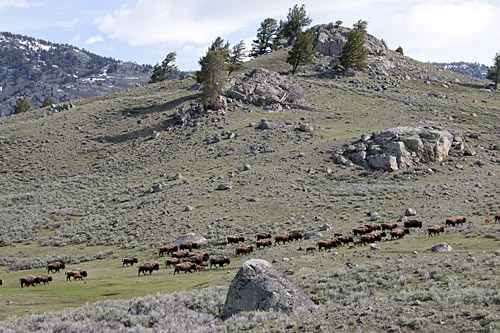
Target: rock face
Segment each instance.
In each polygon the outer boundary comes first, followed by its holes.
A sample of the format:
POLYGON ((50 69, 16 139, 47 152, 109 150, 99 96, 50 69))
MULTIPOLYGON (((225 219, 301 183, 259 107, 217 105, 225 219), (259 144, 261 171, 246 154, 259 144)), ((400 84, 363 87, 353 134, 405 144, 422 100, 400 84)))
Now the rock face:
POLYGON ((463 138, 457 133, 449 130, 419 127, 412 127, 404 126, 370 134, 364 134, 360 140, 351 144, 347 144, 333 156, 334 161, 339 164, 349 166, 353 163, 372 170, 393 171, 401 169, 406 169, 440 162, 447 157, 452 148, 463 150, 463 138))
POLYGON ((193 233, 189 233, 187 234, 182 236, 173 241, 172 244, 178 246, 182 243, 189 241, 193 242, 194 243, 203 244, 207 242, 207 239, 204 237, 198 234, 193 233))
POLYGON ((448 244, 444 243, 442 244, 440 244, 428 249, 427 251, 438 253, 443 252, 450 252, 454 249, 448 244))
POLYGON ((226 319, 236 313, 243 311, 267 311, 272 310, 290 314, 300 308, 311 308, 316 306, 305 294, 305 293, 288 279, 285 274, 275 268, 266 261, 258 259, 252 259, 244 263, 233 280, 229 288, 224 308, 221 314, 221 319, 226 319))
POLYGON ((289 78, 265 69, 254 69, 245 74, 237 75, 230 80, 228 91, 224 92, 226 96, 233 99, 244 103, 262 107, 284 102, 300 102, 304 97, 304 91, 302 87, 295 83, 289 78))

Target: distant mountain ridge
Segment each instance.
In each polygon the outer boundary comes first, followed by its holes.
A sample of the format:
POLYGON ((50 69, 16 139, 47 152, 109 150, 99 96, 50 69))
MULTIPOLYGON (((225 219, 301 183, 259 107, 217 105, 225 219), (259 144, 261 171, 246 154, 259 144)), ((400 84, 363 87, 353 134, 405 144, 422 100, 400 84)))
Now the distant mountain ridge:
POLYGON ((28 97, 32 107, 39 107, 47 96, 51 96, 56 103, 73 99, 84 98, 110 93, 147 83, 153 70, 151 65, 141 65, 131 62, 120 61, 107 57, 103 57, 67 44, 59 44, 7 32, 0 32, 0 116, 10 115, 17 98, 23 96, 28 97))
POLYGON ((435 66, 444 68, 451 71, 465 75, 475 78, 486 80, 487 71, 489 67, 483 64, 476 63, 462 62, 441 63, 435 62, 430 63, 435 66))

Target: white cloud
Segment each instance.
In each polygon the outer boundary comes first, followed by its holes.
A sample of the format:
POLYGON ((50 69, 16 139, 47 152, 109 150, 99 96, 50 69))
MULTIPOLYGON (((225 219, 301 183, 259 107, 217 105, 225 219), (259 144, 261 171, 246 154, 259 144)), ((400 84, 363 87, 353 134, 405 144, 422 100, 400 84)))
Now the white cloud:
POLYGON ((69 41, 69 44, 74 45, 79 41, 81 40, 81 36, 79 34, 75 36, 69 41))
POLYGON ((467 53, 494 52, 487 55, 489 60, 495 51, 485 51, 486 44, 496 49, 500 36, 500 29, 497 28, 500 21, 500 3, 482 0, 464 1, 429 1, 421 2, 388 20, 384 28, 384 38, 395 45, 402 45, 405 52, 418 54, 425 50, 436 57, 441 51, 443 58, 452 59, 451 49, 460 54, 460 49, 467 53), (480 44, 483 50, 477 49, 480 44))
POLYGON ((77 19, 75 19, 71 21, 64 21, 59 23, 59 24, 63 29, 67 31, 71 31, 73 30, 75 25, 79 23, 80 20, 76 18, 77 19))
POLYGON ((98 42, 104 42, 104 40, 102 36, 101 35, 97 35, 89 38, 85 41, 85 44, 90 45, 91 45, 98 42))
POLYGON ((0 0, 0 8, 14 7, 18 8, 22 8, 35 7, 41 5, 37 3, 31 3, 25 0, 0 0))

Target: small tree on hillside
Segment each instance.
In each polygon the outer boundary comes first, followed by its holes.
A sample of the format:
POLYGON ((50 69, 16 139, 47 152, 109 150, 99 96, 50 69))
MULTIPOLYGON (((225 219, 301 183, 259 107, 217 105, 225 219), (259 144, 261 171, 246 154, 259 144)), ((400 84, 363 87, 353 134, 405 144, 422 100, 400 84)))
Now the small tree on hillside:
POLYGON ((298 66, 306 65, 312 62, 314 52, 312 46, 313 40, 313 36, 312 31, 308 30, 305 32, 300 31, 297 36, 294 44, 288 55, 287 61, 292 67, 292 76, 296 73, 298 66))
POLYGON ((400 45, 395 51, 401 54, 402 55, 404 55, 404 52, 402 47, 400 45))
POLYGON ((345 72, 347 72, 349 68, 362 69, 366 67, 366 59, 368 52, 365 48, 366 21, 362 21, 360 20, 348 34, 347 37, 347 41, 342 50, 342 53, 339 59, 340 64, 344 67, 345 72))
POLYGON ((228 65, 228 67, 227 65, 229 71, 228 76, 230 76, 232 72, 236 71, 242 68, 243 66, 243 59, 245 55, 245 45, 243 41, 241 41, 233 47, 229 58, 228 65))
POLYGON ((207 107, 216 110, 222 109, 221 95, 226 83, 226 66, 223 51, 217 49, 215 50, 209 50, 205 56, 201 58, 199 62, 201 66, 201 68, 197 75, 198 82, 202 83, 203 89, 201 100, 207 107))
POLYGON ((278 31, 278 25, 277 21, 273 18, 267 18, 261 22, 261 25, 257 32, 257 39, 253 40, 252 49, 250 55, 252 57, 257 57, 271 52, 272 47, 278 31))
POLYGON ((220 50, 224 58, 224 62, 228 62, 230 57, 230 43, 228 42, 224 43, 224 39, 222 39, 219 35, 212 43, 210 47, 209 46, 209 51, 220 50))
POLYGON ((493 60, 494 60, 494 64, 488 71, 486 78, 494 82, 494 89, 497 90, 498 88, 498 84, 500 81, 500 52, 498 53, 497 53, 493 60))
POLYGON ((21 97, 23 98, 18 98, 15 105, 13 110, 13 114, 17 114, 21 113, 26 112, 31 108, 31 106, 27 97, 21 97))
POLYGON ((50 97, 46 97, 43 102, 42 107, 52 106, 50 105, 54 104, 53 99, 50 97))
POLYGON ((154 68, 149 83, 161 82, 168 79, 173 76, 174 73, 178 71, 178 69, 175 63, 176 56, 176 52, 171 52, 167 54, 167 55, 160 65, 156 64, 154 68))
POLYGON ((335 27, 337 28, 341 26, 343 23, 343 21, 341 20, 337 20, 335 23, 335 27))
POLYGON ((304 4, 300 7, 297 5, 289 9, 289 12, 287 16, 287 20, 283 23, 281 32, 282 36, 289 39, 289 46, 293 43, 299 32, 303 30, 301 29, 311 24, 312 20, 307 14, 305 8, 304 4))

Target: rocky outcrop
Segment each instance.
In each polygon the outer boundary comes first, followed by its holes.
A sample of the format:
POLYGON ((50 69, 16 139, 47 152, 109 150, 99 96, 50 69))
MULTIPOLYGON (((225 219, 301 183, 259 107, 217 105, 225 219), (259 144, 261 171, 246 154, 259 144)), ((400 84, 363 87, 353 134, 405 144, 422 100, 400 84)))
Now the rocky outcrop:
POLYGON ((336 152, 333 157, 334 161, 338 164, 349 166, 356 164, 371 170, 393 171, 401 169, 406 169, 440 162, 447 157, 452 148, 464 150, 463 138, 456 132, 442 129, 422 127, 412 127, 404 126, 370 134, 364 134, 361 139, 351 144, 347 144, 341 149, 336 152))
POLYGON ((446 243, 443 243, 430 248, 426 251, 437 253, 450 252, 454 249, 448 244, 446 243))
POLYGON ((258 259, 253 259, 245 262, 236 275, 229 288, 225 304, 221 314, 221 319, 226 319, 236 313, 244 311, 267 311, 272 310, 290 314, 301 308, 312 308, 316 305, 309 299, 305 293, 285 276, 285 274, 278 270, 266 261, 258 259))
POLYGON ((245 74, 237 75, 230 79, 229 87, 225 93, 228 98, 244 103, 262 107, 285 102, 293 103, 302 101, 304 97, 304 91, 302 87, 289 78, 268 70, 259 68, 260 69, 254 69, 245 74))
POLYGON ((173 241, 172 244, 178 246, 182 243, 190 241, 201 245, 207 242, 207 239, 204 237, 198 234, 193 233, 189 233, 187 234, 182 236, 173 241))

